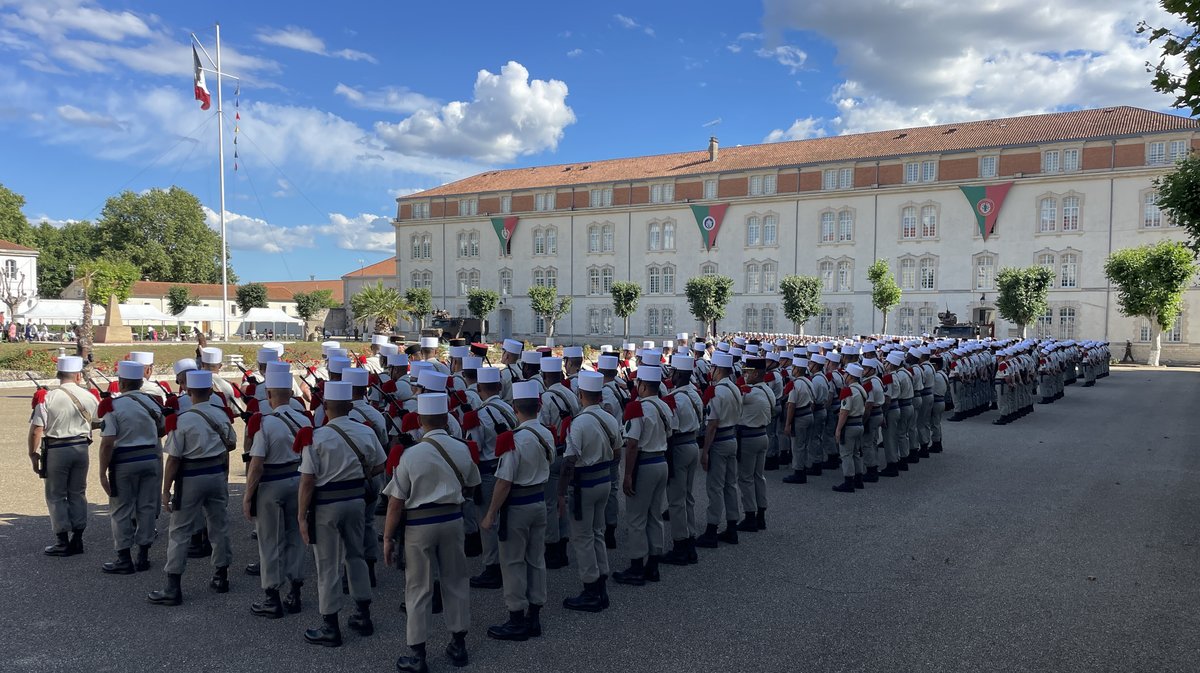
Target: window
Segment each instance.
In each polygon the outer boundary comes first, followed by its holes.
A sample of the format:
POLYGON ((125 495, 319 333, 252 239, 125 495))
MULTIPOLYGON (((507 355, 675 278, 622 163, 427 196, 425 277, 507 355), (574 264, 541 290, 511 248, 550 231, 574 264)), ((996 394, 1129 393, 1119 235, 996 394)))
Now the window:
POLYGON ((606 224, 602 226, 601 235, 602 238, 601 243, 602 251, 606 253, 610 253, 614 251, 615 226, 611 224, 606 224))
POLYGON ((647 311, 647 335, 657 335, 660 330, 660 320, 659 309, 655 308, 649 308, 647 311))
POLYGON ((675 250, 675 223, 672 221, 667 221, 662 224, 662 250, 675 250))
POLYGON ((601 326, 600 309, 596 307, 592 307, 588 309, 588 335, 597 335, 601 333, 601 326))
POLYGON ((614 280, 614 272, 612 267, 603 267, 601 270, 601 292, 604 294, 611 294, 614 280))
POLYGON ((649 223, 648 232, 648 249, 651 251, 658 251, 662 249, 661 244, 661 230, 660 225, 656 222, 649 223))
POLYGON ((546 254, 551 255, 557 255, 557 230, 555 227, 551 227, 546 230, 546 254))
POLYGON ((749 178, 748 191, 750 196, 771 195, 776 193, 777 176, 773 175, 762 175, 760 176, 752 176, 749 178))
POLYGON ((661 334, 668 335, 674 334, 673 309, 669 308, 660 308, 661 320, 661 334))
POLYGON ((838 174, 838 189, 848 189, 853 188, 853 169, 848 167, 839 169, 838 174))
POLYGON ((546 255, 546 242, 545 231, 542 229, 535 229, 533 233, 533 255, 546 255))
POLYGON ((761 329, 766 332, 774 332, 775 328, 775 309, 767 307, 769 308, 763 308, 760 315, 761 319, 761 329))
POLYGON ((1059 307, 1059 334, 1058 338, 1065 339, 1074 339, 1076 336, 1076 309, 1072 307, 1059 307))
POLYGON ((762 290, 766 293, 774 293, 777 288, 777 264, 769 261, 762 264, 762 290))
POLYGON ((778 219, 776 215, 768 214, 763 217, 763 246, 775 246, 778 242, 778 219))
POLYGON ((904 164, 905 172, 905 177, 904 182, 910 184, 920 182, 920 166, 919 162, 909 162, 904 164))
POLYGON ((1167 147, 1165 142, 1160 141, 1156 142, 1147 143, 1147 165, 1161 165, 1167 163, 1167 147))
POLYGON ((468 272, 464 270, 457 271, 458 295, 466 295, 469 289, 469 283, 468 272))
POLYGON ((760 266, 756 263, 751 263, 746 265, 745 269, 746 279, 746 288, 745 292, 748 294, 756 294, 761 291, 760 280, 760 266))
POLYGON ((611 308, 604 308, 592 307, 588 309, 588 333, 594 335, 611 334, 613 325, 612 312, 611 308))
POLYGON ((762 242, 759 216, 752 215, 747 218, 746 223, 746 247, 761 246, 762 242))
POLYGON ((758 322, 758 318, 759 314, 757 309, 753 307, 747 307, 744 311, 744 317, 743 319, 744 329, 748 331, 758 331, 759 327, 758 322))
POLYGON ((898 312, 898 326, 900 335, 912 335, 916 333, 915 312, 913 308, 909 307, 901 307, 898 312))
POLYGON ((458 253, 459 258, 475 257, 479 257, 479 236, 478 232, 461 232, 457 235, 458 253))
POLYGON ((1077 288, 1078 263, 1080 257, 1075 253, 1063 253, 1060 257, 1060 263, 1059 286, 1062 288, 1077 288))
POLYGON ((611 335, 613 332, 614 321, 612 308, 601 308, 601 325, 602 333, 611 335))
POLYGON ((1062 231, 1079 231, 1080 207, 1080 197, 1071 195, 1063 198, 1062 205, 1062 231))
POLYGON ((998 157, 994 155, 990 155, 980 157, 979 162, 979 178, 995 178, 998 174, 997 165, 998 167, 998 157))
POLYGON ((1039 232, 1052 232, 1056 230, 1057 216, 1057 199, 1050 197, 1046 197, 1039 200, 1039 232))
POLYGON ((500 213, 510 213, 512 209, 512 198, 510 195, 500 196, 500 213))
POLYGON ((1182 335, 1183 314, 1182 313, 1176 317, 1176 319, 1171 329, 1163 332, 1164 341, 1168 343, 1179 343, 1183 342, 1182 335))
POLYGON ((975 289, 983 291, 991 290, 995 290, 995 257, 991 255, 981 255, 975 258, 976 275, 975 276, 975 289))
POLYGON ((661 268, 663 288, 663 294, 674 294, 675 269, 673 265, 666 265, 661 268))
POLYGON ((661 275, 660 268, 656 266, 650 266, 647 270, 648 277, 647 280, 647 292, 650 294, 659 294, 662 288, 661 281, 661 275))
POLYGON ((834 272, 835 266, 832 261, 824 260, 819 263, 818 268, 820 277, 822 281, 822 288, 824 292, 832 292, 834 289, 834 272))
POLYGON ((660 266, 654 265, 647 268, 647 290, 648 294, 675 294, 675 267, 669 264, 660 266))
POLYGON ((846 306, 839 306, 834 309, 834 323, 835 335, 840 336, 848 336, 852 331, 852 312, 850 307, 846 306))
POLYGON ((917 226, 917 210, 915 206, 907 206, 902 209, 901 220, 901 236, 905 239, 916 239, 918 231, 917 226))
POLYGON ((923 306, 918 309, 917 333, 922 334, 929 334, 934 332, 934 310, 928 306, 923 306))
POLYGON ((412 219, 425 219, 429 218, 430 212, 430 207, 428 202, 412 203, 412 219))
POLYGON ((1168 161, 1173 164, 1187 157, 1189 153, 1188 140, 1175 140, 1169 142, 1168 151, 1168 161))
POLYGON ((540 211, 549 211, 554 209, 556 196, 554 192, 547 192, 545 193, 539 193, 535 194, 535 210, 540 211))
POLYGON ((468 284, 470 289, 480 289, 480 272, 477 270, 470 270, 468 276, 468 284))
POLYGON ((420 237, 415 235, 410 238, 411 248, 411 259, 417 259, 421 258, 421 252, 420 237))
POLYGON ((1160 209, 1157 204, 1157 193, 1151 190, 1145 192, 1143 198, 1143 215, 1142 220, 1144 228, 1158 228, 1162 226, 1163 217, 1160 209))
POLYGON ((557 286, 556 279, 557 277, 557 273, 555 268, 552 267, 545 270, 545 283, 547 287, 556 288, 557 286))
POLYGON ((918 162, 909 162, 905 163, 905 182, 910 184, 921 182, 929 183, 937 180, 937 160, 926 160, 918 162))
POLYGON ((1067 149, 1062 151, 1062 168, 1063 172, 1071 172, 1078 171, 1080 166, 1079 158, 1080 154, 1078 149, 1067 149))
POLYGON ((478 214, 478 199, 476 198, 459 199, 458 216, 473 216, 478 214))
POLYGON ((713 276, 717 275, 718 269, 717 264, 709 262, 701 265, 700 270, 700 274, 703 276, 713 276))
POLYGON ((921 213, 921 236, 924 238, 935 238, 937 235, 937 222, 938 216, 937 207, 930 205, 922 206, 921 213))
POLYGON ((916 288, 916 276, 917 260, 911 257, 907 257, 900 260, 900 282, 902 289, 912 290, 916 288))
POLYGON ((703 199, 713 199, 717 198, 717 188, 718 184, 716 179, 708 179, 703 181, 703 199))
POLYGON ((823 335, 832 335, 834 330, 833 317, 833 311, 829 306, 825 306, 818 316, 818 332, 823 335))
POLYGON ((600 269, 595 267, 588 268, 588 295, 599 295, 601 292, 601 278, 600 269))
POLYGON ((546 281, 545 274, 544 270, 540 269, 534 269, 532 273, 533 281, 534 286, 542 287, 546 286, 546 281))
POLYGON ((502 269, 499 273, 499 283, 502 296, 507 296, 512 294, 512 271, 508 269, 502 269))
POLYGON ((1042 161, 1042 173, 1058 173, 1061 169, 1061 154, 1059 150, 1048 150, 1043 152, 1042 161))
POLYGON ((838 212, 838 242, 849 242, 853 240, 854 214, 851 210, 846 209, 838 212))
POLYGON ((432 255, 432 238, 430 234, 417 234, 410 237, 412 259, 431 259, 432 255))
POLYGON ((936 181, 937 177, 937 160, 926 160, 921 163, 922 174, 921 181, 926 183, 936 181))
POLYGON ((546 333, 546 322, 545 317, 539 314, 535 316, 534 325, 534 329, 535 333, 542 334, 546 333))
POLYGON ((592 225, 588 227, 588 253, 599 253, 601 249, 601 227, 597 225, 592 225))
POLYGON ((1044 314, 1038 318, 1035 328, 1035 335, 1040 339, 1048 338, 1052 335, 1053 327, 1054 312, 1052 308, 1047 308, 1044 314))
POLYGON ((659 184, 651 185, 650 190, 650 203, 669 203, 674 201, 674 185, 670 183, 659 184))
POLYGON ((837 262, 837 279, 839 292, 848 292, 852 291, 852 277, 853 269, 852 262, 846 260, 837 262))
POLYGON ((821 212, 820 227, 820 242, 825 243, 832 243, 836 241, 835 219, 836 215, 831 211, 821 212))
POLYGON ((411 275, 411 288, 432 288, 432 273, 429 271, 414 271, 411 275))
POLYGON ((17 263, 12 258, 4 261, 4 276, 10 279, 16 279, 18 274, 17 269, 17 263))
POLYGON ((612 203, 612 196, 613 192, 611 188, 600 188, 590 190, 589 199, 589 205, 594 208, 601 207, 611 207, 612 203))
POLYGON ((837 169, 825 169, 822 174, 822 190, 833 190, 837 189, 838 181, 838 176, 837 169))
POLYGON ((920 259, 920 290, 932 290, 936 289, 937 260, 933 257, 924 257, 920 259))

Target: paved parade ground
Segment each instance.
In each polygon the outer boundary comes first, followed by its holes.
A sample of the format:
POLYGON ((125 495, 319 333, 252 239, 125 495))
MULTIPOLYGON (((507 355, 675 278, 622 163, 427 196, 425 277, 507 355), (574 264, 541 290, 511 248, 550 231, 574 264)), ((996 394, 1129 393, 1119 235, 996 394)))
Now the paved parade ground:
MULTIPOLYGON (((1183 369, 1116 369, 1093 388, 1067 387, 1065 398, 1007 426, 993 426, 994 412, 945 426, 945 452, 853 495, 833 493, 831 472, 798 487, 778 483, 784 472, 771 472, 767 532, 742 534, 740 546, 701 551, 701 564, 684 568, 662 566, 663 581, 640 588, 611 585, 612 608, 598 615, 564 611, 559 602, 580 589, 575 567, 551 571, 543 637, 520 644, 490 641, 483 631, 506 617, 500 591, 472 590, 471 671, 528 671, 1195 671, 1200 657, 1200 581, 1200 486, 1200 371, 1183 369)), ((93 506, 83 556, 46 558, 40 550, 52 541, 39 481, 31 472, 24 444, 30 390, 0 390, 0 594, 0 671, 389 671, 405 648, 402 574, 383 569, 373 608, 377 633, 364 639, 346 629, 344 647, 329 650, 304 644, 302 630, 319 624, 310 556, 303 614, 272 621, 251 616, 248 605, 262 595, 257 580, 241 573, 257 552, 240 512, 241 468, 234 467, 231 503, 235 560, 230 594, 210 593, 208 564, 190 560, 183 580, 184 606, 169 608, 146 604, 145 593, 163 585, 164 534, 151 552, 155 570, 130 576, 103 576, 99 566, 113 556, 105 500, 96 480, 95 446, 88 495, 93 506)), ((437 617, 429 664, 435 672, 452 669, 441 651, 448 637, 437 617)), ((618 552, 612 564, 624 569, 628 560, 618 552)))

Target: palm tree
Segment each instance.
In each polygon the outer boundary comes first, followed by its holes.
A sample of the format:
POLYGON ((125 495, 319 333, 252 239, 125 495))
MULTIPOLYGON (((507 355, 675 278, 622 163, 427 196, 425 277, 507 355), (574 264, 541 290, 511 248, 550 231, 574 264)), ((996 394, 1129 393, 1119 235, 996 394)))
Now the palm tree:
POLYGON ((375 285, 366 287, 352 297, 350 301, 352 311, 357 319, 374 320, 374 330, 377 334, 390 332, 400 313, 408 311, 412 309, 397 289, 384 287, 381 281, 375 285))

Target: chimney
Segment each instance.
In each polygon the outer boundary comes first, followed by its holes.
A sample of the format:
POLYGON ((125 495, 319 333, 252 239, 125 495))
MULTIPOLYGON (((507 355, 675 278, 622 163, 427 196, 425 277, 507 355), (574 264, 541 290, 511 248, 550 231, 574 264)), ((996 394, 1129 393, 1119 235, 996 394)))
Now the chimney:
POLYGON ((717 136, 710 136, 708 150, 710 158, 710 162, 715 162, 718 158, 718 152, 719 146, 717 136))

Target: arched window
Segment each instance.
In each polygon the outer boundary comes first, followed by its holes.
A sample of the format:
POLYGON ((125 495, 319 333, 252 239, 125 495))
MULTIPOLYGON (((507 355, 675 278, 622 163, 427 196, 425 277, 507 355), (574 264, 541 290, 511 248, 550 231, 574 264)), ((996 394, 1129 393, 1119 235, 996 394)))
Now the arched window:
POLYGON ((837 266, 838 292, 848 292, 852 291, 852 276, 853 270, 851 261, 838 261, 837 266))
POLYGON ((469 256, 469 251, 468 236, 466 232, 461 232, 457 234, 457 239, 458 255, 460 258, 469 256))
POLYGON ((922 334, 931 333, 934 331, 933 321, 934 319, 934 313, 933 309, 927 306, 922 306, 918 312, 918 332, 922 334))
POLYGON ((557 255, 557 231, 556 227, 549 227, 546 231, 546 254, 551 255, 557 255))
POLYGON ((713 276, 717 275, 718 269, 717 265, 715 263, 707 262, 702 264, 700 268, 700 274, 703 276, 713 276))
POLYGON ((457 272, 458 292, 459 295, 465 295, 469 289, 469 282, 468 273, 461 270, 457 272))
POLYGON ((759 328, 758 322, 759 318, 758 310, 753 307, 747 307, 744 312, 744 326, 747 331, 757 331, 759 328))
POLYGON ((775 329, 775 310, 772 308, 764 308, 761 312, 761 329, 766 332, 773 332, 775 329))
POLYGON ((601 329, 603 334, 612 334, 614 322, 612 308, 601 308, 601 329))
POLYGON ((907 206, 902 209, 901 222, 901 237, 905 239, 916 239, 918 236, 917 219, 917 210, 915 206, 907 206))
POLYGON ((1062 231, 1078 231, 1080 223, 1080 197, 1071 195, 1064 197, 1062 204, 1062 231))
POLYGON ((995 275, 995 257, 991 255, 980 255, 975 259, 976 273, 975 289, 983 291, 995 289, 994 283, 995 275))
POLYGON ((1077 288, 1078 264, 1079 259, 1077 254, 1073 253, 1064 253, 1059 257, 1060 265, 1059 284, 1061 288, 1077 288))
POLYGON ((1053 308, 1047 308, 1044 314, 1038 318, 1035 328, 1035 333, 1038 338, 1048 338, 1052 335, 1054 314, 1053 308))
POLYGON ((614 251, 614 247, 615 229, 613 224, 605 224, 602 228, 602 243, 601 243, 603 252, 610 253, 614 251))
POLYGON ((542 287, 546 286, 546 282, 545 271, 542 269, 534 269, 532 273, 533 281, 534 286, 542 287))
POLYGON ((849 306, 837 306, 834 311, 834 332, 836 336, 847 336, 851 334, 852 328, 852 312, 849 306))
POLYGON ((917 264, 915 259, 910 257, 900 259, 900 280, 901 288, 911 290, 916 288, 916 272, 917 264))
POLYGON ((823 291, 831 293, 834 289, 834 263, 831 261, 821 261, 818 266, 819 274, 822 281, 823 291))
POLYGON ((818 332, 823 335, 832 335, 834 330, 833 315, 833 311, 830 307, 826 305, 818 316, 818 332))
POLYGON ((546 286, 548 287, 557 288, 557 272, 554 267, 550 267, 545 270, 546 286))
POLYGON ((647 292, 650 294, 659 294, 662 289, 662 282, 660 268, 657 266, 651 266, 647 268, 648 279, 647 286, 647 292))
POLYGON ((422 247, 421 252, 424 259, 432 259, 432 236, 426 233, 422 238, 422 247))
POLYGON ((836 237, 835 220, 836 216, 834 212, 829 211, 821 213, 820 220, 820 242, 825 243, 832 243, 836 241, 836 237))
POLYGON ((1052 197, 1046 197, 1039 200, 1039 232, 1052 232, 1056 230, 1057 216, 1057 200, 1052 197))
POLYGON ((1158 228, 1162 226, 1162 214, 1157 202, 1157 195, 1155 191, 1149 190, 1144 193, 1143 198, 1143 216, 1142 220, 1144 228, 1158 228))
POLYGON ((777 245, 778 237, 778 220, 775 215, 770 214, 763 216, 763 246, 772 246, 777 245))
POLYGON ((915 317, 915 312, 913 308, 909 307, 901 307, 898 312, 898 329, 900 335, 906 335, 910 336, 916 334, 915 317))
POLYGON ((421 243, 419 235, 414 235, 410 237, 411 251, 411 259, 417 259, 421 258, 421 243))
POLYGON ((533 255, 546 255, 546 232, 542 229, 539 228, 534 230, 533 235, 533 255))
POLYGON ((18 274, 18 269, 16 261, 12 259, 5 260, 4 271, 5 276, 10 279, 16 279, 18 274))
POLYGON ((760 292, 760 266, 756 263, 750 263, 745 266, 746 286, 746 294, 756 294, 760 292))
POLYGON ((480 289, 480 272, 477 270, 472 270, 469 272, 468 283, 470 289, 480 289))
POLYGON ((930 205, 922 206, 921 221, 921 236, 924 238, 933 238, 937 236, 937 207, 930 205))
POLYGON ((675 223, 672 221, 663 222, 662 229, 662 250, 671 250, 675 249, 675 223))
POLYGON ((1059 310, 1059 338, 1064 339, 1074 339, 1076 336, 1076 309, 1072 307, 1061 307, 1059 310))
POLYGON ((588 310, 588 334, 592 335, 596 335, 600 334, 601 327, 600 324, 600 309, 596 307, 590 307, 588 310))
POLYGON ((601 292, 601 276, 600 269, 595 267, 588 268, 588 294, 593 295, 599 295, 601 292))
POLYGON ((853 212, 849 209, 838 212, 838 242, 848 242, 853 240, 853 233, 854 221, 853 212))
POLYGON ((656 308, 650 308, 647 312, 647 335, 657 335, 659 332, 660 321, 659 314, 659 310, 656 308))
POLYGON ((601 249, 601 228, 597 225, 592 225, 588 227, 588 253, 598 253, 601 249))
POLYGON ((764 262, 762 265, 762 291, 766 293, 775 293, 777 284, 777 266, 775 262, 764 262))
POLYGON ((422 273, 418 271, 411 272, 411 288, 419 288, 423 287, 422 282, 422 273))
POLYGON ((673 265, 668 264, 663 266, 661 269, 662 281, 662 294, 674 294, 675 268, 673 265))
POLYGON ((669 308, 660 308, 661 316, 661 326, 662 334, 667 335, 673 334, 674 332, 673 309, 669 308))
POLYGON ((656 221, 649 224, 648 233, 648 249, 651 251, 657 251, 662 249, 661 234, 661 230, 660 226, 656 221))
POLYGON ((512 271, 508 269, 502 269, 499 273, 499 282, 501 294, 505 296, 512 294, 512 271))
POLYGON ((937 262, 935 258, 929 257, 925 257, 920 259, 920 289, 925 290, 932 290, 936 289, 936 282, 937 262))
POLYGON ((746 223, 746 241, 745 245, 748 247, 761 245, 761 240, 760 221, 758 217, 752 215, 747 218, 746 223))
POLYGON ((613 267, 605 267, 601 269, 601 290, 603 294, 611 294, 614 277, 613 267))

